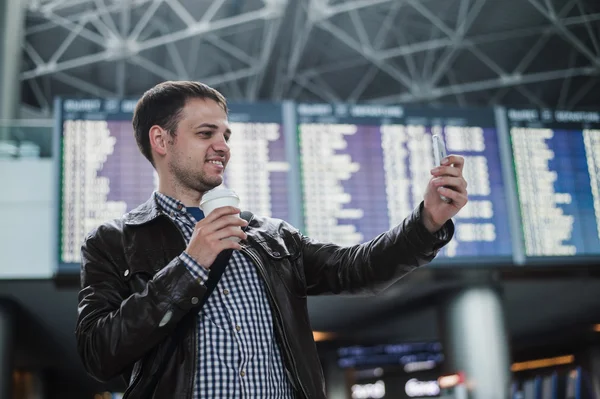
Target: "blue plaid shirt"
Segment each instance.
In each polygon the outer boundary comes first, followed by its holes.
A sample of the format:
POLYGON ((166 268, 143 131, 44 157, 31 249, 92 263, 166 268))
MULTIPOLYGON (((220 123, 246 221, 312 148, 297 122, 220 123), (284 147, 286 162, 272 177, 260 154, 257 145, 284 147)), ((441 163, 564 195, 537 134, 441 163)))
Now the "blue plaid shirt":
MULTIPOLYGON (((251 260, 239 251, 234 251, 230 261, 214 291, 205 304, 198 319, 198 361, 194 384, 193 398, 294 398, 294 390, 286 375, 282 356, 275 337, 272 315, 264 284, 251 260)), ((155 198, 162 211, 174 221, 189 242, 197 220, 192 213, 200 214, 200 220, 203 216, 198 208, 188 210, 181 202, 156 191, 155 198)), ((192 275, 204 283, 208 277, 208 271, 202 267, 184 251, 180 257, 192 275)))

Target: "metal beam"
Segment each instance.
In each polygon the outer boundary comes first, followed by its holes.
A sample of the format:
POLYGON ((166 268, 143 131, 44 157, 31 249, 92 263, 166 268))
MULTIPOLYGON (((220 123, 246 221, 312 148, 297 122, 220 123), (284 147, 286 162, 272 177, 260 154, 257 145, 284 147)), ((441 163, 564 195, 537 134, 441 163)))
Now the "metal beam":
POLYGON ((140 55, 134 55, 127 61, 142 68, 165 80, 177 80, 180 78, 177 73, 163 67, 144 57, 140 55))
MULTIPOLYGON (((95 9, 91 10, 87 10, 79 13, 74 13, 64 18, 71 22, 76 24, 85 19, 86 20, 95 19, 99 18, 102 13, 95 9)), ((47 21, 32 26, 26 29, 26 35, 29 35, 46 31, 54 28, 58 25, 52 21, 47 21)), ((39 12, 34 10, 32 12, 33 15, 48 19, 48 15, 53 15, 53 9, 44 10, 42 7, 39 12)), ((121 8, 120 2, 115 2, 115 4, 106 7, 105 12, 118 12, 121 8)), ((135 5, 139 7, 143 6, 147 3, 154 1, 152 0, 136 0, 135 5)), ((80 2, 85 3, 92 1, 90 0, 82 1, 80 2)))
POLYGON ((56 10, 67 8, 84 4, 91 2, 93 0, 57 0, 55 1, 47 2, 43 5, 33 9, 34 10, 38 9, 43 12, 53 12, 56 10))
MULTIPOLYGON (((457 100, 458 104, 462 107, 466 107, 467 106, 467 102, 465 98, 464 93, 460 92, 455 92, 454 94, 457 100)), ((452 87, 453 86, 457 86, 458 84, 454 72, 450 70, 449 72, 448 70, 448 80, 452 87)))
MULTIPOLYGON (((392 0, 353 0, 355 1, 347 1, 343 3, 331 6, 328 7, 327 16, 330 18, 335 15, 359 9, 369 7, 373 7, 382 4, 391 2, 392 0)), ((400 1, 405 1, 403 0, 393 0, 397 2, 400 1)))
POLYGON ((591 81, 581 85, 575 94, 571 97, 566 109, 570 110, 577 106, 582 99, 593 89, 594 89, 598 82, 598 79, 594 80, 592 79, 591 81))
MULTIPOLYGON (((566 102, 572 80, 572 76, 568 76, 563 80, 557 105, 558 108, 563 108, 566 106, 566 102)), ((572 50, 569 59, 569 68, 573 68, 578 54, 577 52, 572 50)))
MULTIPOLYGON (((525 55, 521 61, 518 65, 514 70, 513 73, 520 74, 524 72, 536 58, 550 38, 552 33, 550 30, 543 32, 539 38, 529 51, 525 55)), ((562 17, 568 14, 575 4, 576 0, 572 0, 564 6, 559 13, 558 17, 562 17)))
MULTIPOLYGON (((555 15, 551 13, 543 7, 535 0, 528 0, 530 4, 531 4, 555 26, 558 30, 560 34, 565 40, 571 44, 582 54, 587 58, 595 65, 600 66, 600 57, 597 56, 584 45, 573 33, 569 31, 555 15)), ((584 24, 586 20, 584 17, 584 24)))
POLYGON ((44 64, 44 61, 39 54, 35 49, 29 42, 25 41, 24 48, 25 51, 30 58, 36 66, 37 67, 38 67, 44 64))
MULTIPOLYGON (((302 55, 313 27, 313 22, 308 19, 307 17, 303 19, 302 15, 308 15, 308 10, 303 9, 303 2, 298 1, 296 9, 294 23, 291 49, 287 65, 287 78, 289 83, 296 74, 297 69, 302 55)), ((285 91, 290 86, 288 85, 282 85, 282 90, 285 91)), ((283 92, 277 94, 281 95, 283 92)))
POLYGON ((378 67, 374 65, 371 65, 368 70, 356 85, 353 90, 347 98, 347 102, 353 103, 357 101, 364 91, 373 80, 379 71, 378 67))
MULTIPOLYGON (((467 37, 458 45, 462 47, 495 42, 498 41, 514 39, 531 36, 542 33, 546 31, 554 31, 555 27, 552 24, 539 27, 517 29, 467 37)), ((436 49, 443 48, 453 45, 453 42, 447 37, 442 39, 436 39, 413 44, 403 45, 396 48, 376 52, 374 56, 381 61, 391 58, 424 52, 432 48, 436 49)), ((371 64, 370 60, 361 58, 353 57, 348 59, 340 60, 330 64, 326 64, 307 69, 299 73, 300 76, 309 78, 318 74, 335 72, 344 69, 371 64)), ((581 17, 570 17, 562 20, 563 25, 568 26, 580 25, 584 23, 585 19, 581 17)), ((587 16, 590 21, 600 21, 600 13, 587 16)))
MULTIPOLYGON (((313 94, 326 102, 333 102, 331 103, 341 102, 341 101, 336 94, 324 87, 319 86, 314 84, 308 79, 300 77, 294 77, 293 79, 297 84, 313 94)), ((295 98, 296 96, 291 97, 295 98)))
POLYGON ((381 25, 374 39, 372 46, 374 50, 381 50, 381 46, 382 46, 392 27, 398 13, 402 7, 404 3, 400 1, 394 1, 392 5, 381 25))
POLYGON ((380 61, 370 52, 364 52, 360 45, 355 42, 348 34, 328 21, 320 21, 317 25, 337 37, 342 42, 373 63, 380 69, 385 72, 410 90, 413 90, 413 84, 410 78, 400 71, 391 65, 380 61))
POLYGON ((258 72, 255 76, 249 83, 247 87, 247 99, 250 101, 255 101, 258 97, 259 91, 262 85, 264 77, 269 66, 269 62, 279 33, 282 21, 282 18, 280 18, 266 23, 264 29, 264 33, 262 41, 262 50, 256 66, 258 72))
MULTIPOLYGON (((121 0, 121 8, 120 13, 119 34, 122 40, 128 37, 131 26, 131 0, 121 0)), ((116 79, 117 95, 122 98, 125 96, 127 82, 126 69, 126 61, 123 59, 117 62, 116 69, 116 79)))
POLYGON ((484 64, 491 70, 496 73, 500 78, 507 75, 505 70, 504 70, 494 61, 484 53, 476 46, 470 46, 469 49, 471 53, 475 56, 484 64))
POLYGON ((51 77, 54 79, 86 93, 92 94, 94 96, 103 98, 104 97, 115 97, 115 93, 109 91, 94 84, 90 83, 86 80, 80 79, 71 75, 68 75, 64 73, 59 72, 51 75, 51 77))
POLYGON ((542 109, 547 108, 548 108, 545 102, 541 100, 538 96, 534 94, 526 87, 522 85, 518 85, 514 88, 518 91, 533 104, 537 107, 542 109))
POLYGON ((36 79, 29 79, 28 83, 33 92, 34 96, 39 104, 41 109, 47 111, 51 108, 50 104, 47 98, 45 97, 43 92, 38 83, 36 79))
MULTIPOLYGON (((596 54, 600 56, 600 49, 599 40, 596 34, 600 34, 600 30, 596 33, 593 29, 590 22, 586 20, 585 23, 586 30, 589 36, 593 46, 596 54)), ((577 0, 577 5, 583 18, 586 18, 586 11, 583 6, 581 0, 577 0)))
POLYGON ((141 18, 140 18, 130 34, 129 35, 128 40, 133 42, 137 41, 141 33, 146 27, 164 0, 154 0, 150 6, 145 11, 141 18))
POLYGON ((456 57, 460 47, 456 46, 463 41, 465 36, 480 13, 487 0, 477 0, 471 8, 471 9, 467 11, 467 2, 463 1, 461 4, 461 8, 456 30, 452 35, 452 37, 454 44, 449 51, 447 51, 443 59, 438 64, 437 68, 433 73, 429 82, 428 81, 429 87, 435 87, 441 78, 445 76, 456 57))
POLYGON ((256 64, 257 60, 249 55, 238 47, 237 47, 222 39, 215 35, 208 35, 204 37, 206 41, 239 61, 243 62, 249 66, 256 64))
POLYGON ((405 93, 397 95, 392 95, 375 98, 368 101, 371 103, 407 103, 419 101, 431 100, 458 93, 464 93, 481 91, 528 84, 562 79, 569 76, 592 76, 600 72, 599 68, 591 67, 580 67, 580 68, 534 73, 517 76, 507 76, 503 78, 497 78, 435 88, 425 96, 416 96, 410 93, 405 93))
POLYGON ((104 0, 94 0, 96 8, 99 13, 99 17, 100 19, 108 29, 111 33, 111 36, 114 36, 118 34, 119 30, 116 25, 112 17, 111 12, 107 8, 104 0))
POLYGON ((440 19, 435 15, 426 7, 420 2, 416 0, 408 0, 409 4, 424 17, 431 22, 432 26, 436 27, 450 38, 455 38, 455 32, 449 27, 440 19))
POLYGON ((356 10, 349 11, 349 13, 351 20, 358 37, 361 47, 366 51, 371 51, 372 47, 367 33, 364 25, 361 19, 356 10))
POLYGON ((197 22, 186 8, 182 6, 178 0, 165 0, 165 2, 174 12, 186 25, 188 28, 192 26, 197 22))
POLYGON ((48 14, 47 17, 53 23, 55 27, 58 26, 62 27, 72 32, 77 32, 79 36, 99 45, 105 48, 106 44, 106 38, 93 32, 88 29, 83 28, 83 30, 79 27, 84 26, 90 21, 87 19, 82 19, 79 23, 75 23, 67 19, 57 15, 52 14, 48 14))
POLYGON ((273 12, 269 6, 261 9, 222 19, 208 23, 204 22, 199 22, 186 29, 175 32, 155 38, 153 38, 137 44, 136 49, 140 52, 161 46, 171 42, 175 42, 198 35, 202 35, 239 25, 259 20, 266 20, 275 18, 277 14, 273 12))
POLYGON ((47 64, 55 64, 60 58, 68 48, 83 29, 83 25, 81 23, 77 29, 72 30, 69 34, 50 58, 47 64))
MULTIPOLYGON (((170 43, 166 45, 166 49, 169 55, 172 64, 173 64, 176 73, 179 77, 179 79, 189 79, 190 74, 186 69, 181 54, 177 48, 175 43, 170 43)), ((152 19, 151 24, 153 26, 162 34, 168 33, 167 23, 162 19, 156 17, 152 19)))
POLYGON ((140 52, 195 36, 217 31, 238 25, 248 23, 257 20, 269 20, 279 15, 270 7, 266 7, 262 9, 207 23, 197 23, 190 28, 149 39, 138 43, 132 42, 141 32, 152 17, 155 11, 156 4, 161 2, 161 0, 156 0, 146 13, 138 23, 129 38, 128 47, 117 51, 113 49, 107 49, 101 52, 76 58, 56 64, 45 64, 35 69, 23 72, 20 79, 24 80, 45 75, 60 71, 65 71, 73 68, 86 66, 99 61, 108 60, 115 61, 121 59, 130 57, 140 52))
POLYGON ((258 72, 256 68, 250 67, 244 69, 233 72, 229 72, 205 78, 201 78, 203 82, 211 86, 217 86, 224 83, 250 77, 254 75, 258 72))
POLYGON ((202 23, 207 23, 213 20, 214 17, 219 10, 222 6, 224 4, 225 0, 214 0, 209 7, 205 13, 202 17, 199 22, 202 23))
MULTIPOLYGON (((485 34, 465 38, 458 46, 467 46, 507 40, 536 35, 545 31, 554 31, 556 28, 554 24, 538 27, 534 27, 508 30, 504 31, 485 34)), ((377 58, 381 60, 412 54, 423 52, 433 49, 438 49, 447 47, 455 44, 450 38, 442 38, 416 43, 382 51, 376 53, 377 58)), ((585 18, 581 17, 573 17, 562 19, 562 26, 579 25, 585 23, 586 20, 591 21, 600 21, 600 13, 589 15, 585 18)))

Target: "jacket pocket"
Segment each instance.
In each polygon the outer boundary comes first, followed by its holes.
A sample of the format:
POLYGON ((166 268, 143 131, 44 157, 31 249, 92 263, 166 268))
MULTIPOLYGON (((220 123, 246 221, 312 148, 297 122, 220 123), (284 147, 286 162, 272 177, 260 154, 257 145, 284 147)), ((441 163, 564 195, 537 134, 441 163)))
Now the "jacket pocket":
POLYGON ((281 237, 273 237, 269 236, 266 240, 258 242, 264 257, 267 262, 266 267, 271 274, 273 269, 283 284, 289 293, 302 298, 306 297, 306 285, 303 268, 301 253, 297 250, 293 244, 289 244, 281 237))
POLYGON ((168 264, 168 262, 165 258, 163 249, 149 249, 147 250, 137 250, 129 255, 126 269, 120 271, 123 279, 127 282, 133 292, 140 292, 144 290, 149 280, 151 280, 156 273, 168 264))

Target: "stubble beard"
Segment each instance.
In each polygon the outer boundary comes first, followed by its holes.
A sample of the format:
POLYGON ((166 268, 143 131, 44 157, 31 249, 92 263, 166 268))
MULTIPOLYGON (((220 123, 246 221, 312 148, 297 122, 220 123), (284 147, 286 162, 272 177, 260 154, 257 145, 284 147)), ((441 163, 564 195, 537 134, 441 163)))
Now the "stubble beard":
POLYGON ((170 162, 169 168, 178 185, 184 188, 193 190, 202 193, 210 190, 222 184, 223 180, 222 176, 209 178, 204 171, 196 172, 191 171, 188 169, 183 168, 179 165, 170 162))

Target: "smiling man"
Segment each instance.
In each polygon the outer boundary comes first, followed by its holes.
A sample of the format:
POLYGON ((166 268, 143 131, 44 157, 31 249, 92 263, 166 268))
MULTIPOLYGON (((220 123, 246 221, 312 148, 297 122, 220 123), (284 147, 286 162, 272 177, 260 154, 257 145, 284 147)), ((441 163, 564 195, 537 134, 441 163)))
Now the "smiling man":
POLYGON ((466 183, 462 175, 463 158, 450 155, 444 165, 434 170, 422 203, 400 225, 361 245, 346 247, 313 241, 284 221, 255 215, 247 221, 241 218, 239 209, 223 206, 205 218, 198 206, 204 193, 220 185, 230 156, 228 141, 232 133, 228 124, 226 100, 219 92, 199 82, 163 82, 146 92, 137 105, 133 120, 135 138, 142 153, 156 169, 159 177, 158 188, 147 202, 117 220, 108 221, 95 229, 87 236, 82 247, 81 285, 76 333, 79 353, 89 373, 100 381, 122 376, 127 384, 126 398, 325 398, 325 384, 307 313, 307 295, 376 292, 386 288, 417 267, 429 263, 454 234, 452 218, 467 202, 466 183), (233 251, 223 274, 212 294, 203 300, 218 255, 229 250, 233 251), (440 193, 454 200, 450 204, 440 200, 440 193), (241 242, 224 238, 237 237, 241 242))

